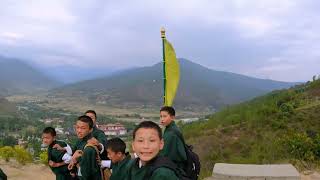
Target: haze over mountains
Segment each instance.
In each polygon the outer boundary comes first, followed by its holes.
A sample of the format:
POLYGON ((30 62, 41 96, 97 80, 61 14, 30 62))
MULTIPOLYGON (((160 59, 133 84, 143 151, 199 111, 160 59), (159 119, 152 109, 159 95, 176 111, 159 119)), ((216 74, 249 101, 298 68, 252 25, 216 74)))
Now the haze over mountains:
MULTIPOLYGON (((181 80, 175 102, 175 106, 185 107, 183 108, 200 107, 219 108, 225 105, 237 103, 265 93, 277 89, 287 88, 296 83, 291 83, 268 80, 254 78, 242 75, 226 72, 212 70, 188 60, 180 58, 181 74, 181 80)), ((110 105, 123 106, 161 106, 162 98, 162 64, 158 63, 149 67, 135 68, 118 72, 108 76, 67 85, 50 91, 50 94, 59 97, 86 97, 90 102, 110 105)))
POLYGON ((49 67, 39 67, 42 71, 42 72, 51 77, 58 80, 64 84, 74 83, 77 82, 96 78, 109 75, 113 72, 115 71, 115 69, 101 68, 80 67, 75 66, 71 65, 63 65, 65 66, 49 67))
POLYGON ((5 96, 15 94, 19 94, 28 93, 47 90, 60 85, 61 83, 46 75, 39 70, 32 66, 17 59, 11 58, 7 58, 0 56, 0 95, 5 96))
MULTIPOLYGON (((112 73, 112 70, 104 70, 97 71, 84 68, 72 68, 72 66, 53 68, 49 70, 44 68, 40 69, 17 59, 0 57, 0 95, 5 96, 15 94, 31 93, 41 91, 49 91, 50 95, 58 97, 73 98, 81 97, 86 98, 89 102, 117 106, 160 106, 162 101, 162 64, 158 63, 149 67, 142 67, 119 71, 112 73), (103 74, 106 76, 78 82, 79 80, 98 76, 103 74), (65 85, 66 82, 75 82, 71 83, 65 85)), ((280 82, 271 80, 259 79, 232 73, 212 70, 188 60, 180 58, 181 74, 181 80, 175 102, 175 106, 186 107, 201 107, 218 108, 223 106, 240 102, 276 89, 288 88, 295 83, 280 82)))

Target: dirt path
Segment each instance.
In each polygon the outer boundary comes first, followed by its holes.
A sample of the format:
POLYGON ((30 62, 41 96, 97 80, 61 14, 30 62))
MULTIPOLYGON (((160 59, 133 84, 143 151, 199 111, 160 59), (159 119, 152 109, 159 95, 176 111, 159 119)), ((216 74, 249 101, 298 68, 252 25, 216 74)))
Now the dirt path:
POLYGON ((55 180, 55 176, 54 175, 48 167, 40 164, 27 164, 26 166, 22 166, 17 164, 13 162, 6 163, 2 161, 1 160, 0 165, 1 169, 5 172, 8 177, 9 180, 55 180))
POLYGON ((320 180, 320 173, 318 172, 313 172, 305 174, 301 173, 301 180, 320 180))

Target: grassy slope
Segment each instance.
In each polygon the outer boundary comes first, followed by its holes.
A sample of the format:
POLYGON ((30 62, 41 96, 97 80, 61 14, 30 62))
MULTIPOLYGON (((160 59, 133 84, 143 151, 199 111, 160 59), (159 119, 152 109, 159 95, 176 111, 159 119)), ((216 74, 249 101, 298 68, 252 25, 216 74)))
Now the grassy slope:
POLYGON ((292 88, 287 90, 275 91, 264 96, 256 98, 254 100, 237 105, 229 107, 211 116, 208 121, 184 126, 183 130, 185 137, 189 143, 194 145, 196 151, 200 156, 202 164, 202 170, 201 177, 211 176, 213 165, 218 162, 235 163, 253 163, 257 164, 291 162, 300 169, 307 169, 319 167, 320 149, 319 136, 315 136, 320 130, 320 80, 314 82, 292 88))

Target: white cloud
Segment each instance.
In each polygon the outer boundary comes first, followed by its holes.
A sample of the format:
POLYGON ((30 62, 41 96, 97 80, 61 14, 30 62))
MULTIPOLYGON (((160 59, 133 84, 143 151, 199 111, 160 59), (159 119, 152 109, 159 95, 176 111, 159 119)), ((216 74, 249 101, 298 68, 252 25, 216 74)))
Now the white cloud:
POLYGON ((183 1, 161 0, 149 1, 145 0, 129 1, 101 1, 97 0, 85 1, 65 0, 47 1, 36 0, 24 1, 4 0, 0 2, 1 21, 0 40, 0 53, 4 53, 8 56, 17 56, 32 59, 36 62, 50 65, 73 64, 84 66, 91 64, 98 66, 128 67, 149 65, 159 61, 161 56, 160 26, 166 26, 168 37, 175 47, 179 57, 190 57, 198 60, 198 63, 212 67, 218 67, 222 70, 237 72, 260 77, 271 76, 276 79, 286 80, 303 79, 309 78, 309 74, 303 73, 289 76, 281 74, 282 70, 285 74, 299 70, 316 72, 314 68, 317 64, 320 54, 318 50, 320 46, 320 25, 318 21, 319 13, 317 9, 318 2, 314 0, 301 1, 297 0, 261 0, 257 1, 249 0, 229 0, 225 1, 211 0, 187 0, 183 1))

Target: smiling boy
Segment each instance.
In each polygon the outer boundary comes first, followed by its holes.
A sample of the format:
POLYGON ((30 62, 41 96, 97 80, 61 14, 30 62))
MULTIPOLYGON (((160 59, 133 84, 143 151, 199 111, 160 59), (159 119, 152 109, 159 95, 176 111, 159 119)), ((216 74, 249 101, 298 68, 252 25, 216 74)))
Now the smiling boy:
POLYGON ((178 178, 173 170, 169 168, 165 167, 159 167, 151 172, 152 164, 160 157, 158 156, 159 152, 164 146, 164 142, 162 138, 162 133, 160 127, 155 123, 151 121, 144 121, 137 126, 133 132, 133 141, 132 145, 133 151, 137 154, 138 158, 134 161, 128 171, 128 180, 141 180, 145 179, 154 180, 178 180, 178 178))

